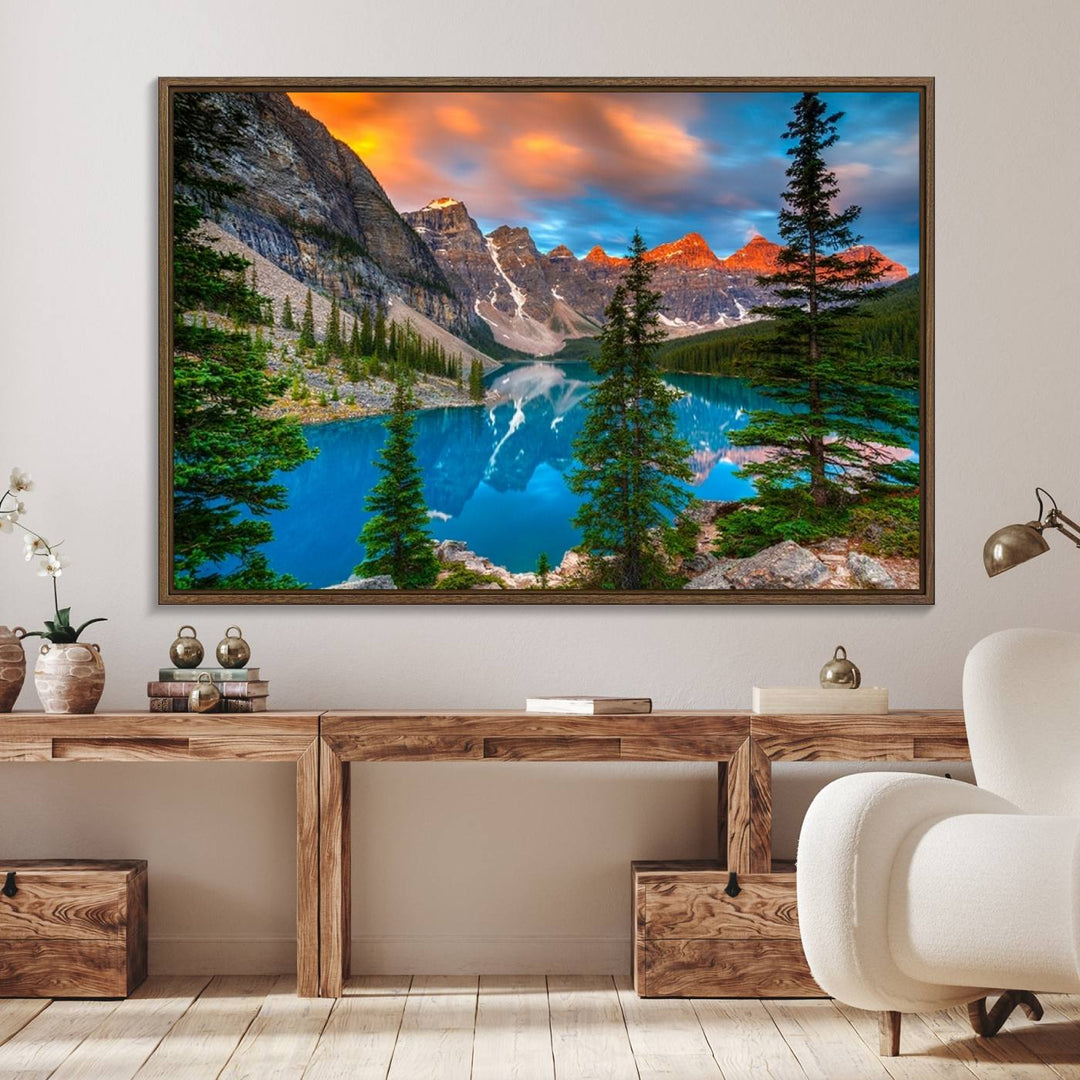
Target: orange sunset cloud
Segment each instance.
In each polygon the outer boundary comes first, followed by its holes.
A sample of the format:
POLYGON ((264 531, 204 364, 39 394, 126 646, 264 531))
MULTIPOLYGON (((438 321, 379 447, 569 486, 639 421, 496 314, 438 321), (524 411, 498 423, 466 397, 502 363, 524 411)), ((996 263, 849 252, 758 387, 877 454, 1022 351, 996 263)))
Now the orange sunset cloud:
POLYGON ((435 111, 438 119, 446 129, 465 136, 474 136, 480 134, 484 128, 474 113, 468 109, 458 106, 442 106, 435 111))
POLYGON ((489 220, 528 222, 532 198, 579 196, 591 187, 616 188, 628 201, 678 195, 687 175, 704 169, 707 157, 702 142, 687 130, 696 108, 690 95, 639 94, 632 99, 602 92, 389 92, 369 93, 292 93, 291 100, 326 125, 333 135, 351 147, 375 175, 399 210, 417 209, 436 195, 450 194, 466 203, 472 212, 489 220))

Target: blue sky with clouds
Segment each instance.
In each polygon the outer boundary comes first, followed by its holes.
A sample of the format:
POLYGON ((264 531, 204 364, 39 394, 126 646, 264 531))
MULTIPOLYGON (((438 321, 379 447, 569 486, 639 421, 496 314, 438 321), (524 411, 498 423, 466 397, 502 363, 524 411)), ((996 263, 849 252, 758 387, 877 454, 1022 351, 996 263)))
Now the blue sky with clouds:
MULTIPOLYGON (((529 226, 541 250, 564 242, 580 256, 597 242, 611 254, 620 254, 636 226, 651 247, 693 231, 701 233, 719 256, 730 254, 756 232, 778 241, 776 223, 790 143, 780 137, 789 119, 796 95, 773 93, 700 94, 700 112, 687 125, 687 130, 704 144, 705 167, 688 177, 685 192, 639 192, 633 182, 591 185, 582 195, 568 199, 537 196, 531 201, 529 226)), ((918 267, 919 228, 918 97, 913 93, 862 93, 825 96, 831 109, 846 113, 838 125, 839 140, 827 157, 839 180, 843 207, 855 203, 864 208, 856 228, 865 240, 913 271, 918 267)), ((502 223, 474 212, 484 231, 502 223)))
MULTIPOLYGON (((441 195, 462 199, 485 233, 503 224, 527 225, 541 251, 565 243, 580 257, 596 244, 619 255, 636 227, 651 247, 698 231, 721 258, 739 248, 756 232, 778 241, 776 226, 789 144, 782 137, 798 94, 739 90, 722 92, 405 92, 291 95, 361 155, 399 210, 412 210, 441 195)), ((866 92, 822 93, 831 110, 845 112, 838 125, 839 141, 826 155, 841 184, 840 209, 854 202, 864 209, 856 228, 865 241, 914 272, 919 266, 919 106, 917 92, 866 92)))

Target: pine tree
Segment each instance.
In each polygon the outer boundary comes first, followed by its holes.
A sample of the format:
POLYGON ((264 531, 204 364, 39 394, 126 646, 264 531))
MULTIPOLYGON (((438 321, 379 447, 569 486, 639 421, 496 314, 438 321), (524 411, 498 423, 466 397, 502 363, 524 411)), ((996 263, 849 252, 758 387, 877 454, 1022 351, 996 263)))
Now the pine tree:
POLYGON ((546 552, 541 552, 537 559, 536 570, 536 574, 539 580, 539 584, 540 588, 548 588, 548 577, 551 570, 549 558, 546 552))
POLYGON ((373 355, 377 357, 380 361, 387 359, 386 327, 385 316, 383 309, 379 307, 376 312, 374 323, 373 336, 374 341, 373 348, 373 355))
POLYGON ((885 446, 907 446, 905 435, 917 430, 917 409, 895 391, 908 382, 900 362, 876 354, 859 344, 856 324, 861 301, 880 292, 871 287, 882 277, 873 257, 856 261, 840 254, 860 241, 852 227, 862 211, 857 205, 835 213, 833 207, 840 193, 836 175, 828 167, 822 154, 838 140, 837 125, 844 113, 831 113, 816 92, 801 96, 783 138, 790 140, 788 178, 777 226, 786 246, 779 252, 777 272, 757 279, 774 290, 778 303, 756 307, 754 313, 773 319, 774 334, 762 343, 750 376, 752 384, 776 402, 777 409, 752 411, 747 426, 727 434, 733 445, 766 445, 771 451, 767 460, 745 466, 740 472, 757 480, 759 493, 790 494, 796 489, 808 490, 813 507, 821 508, 846 502, 857 489, 910 474, 911 469, 898 468, 885 446))
POLYGON ((253 341, 247 333, 226 331, 203 321, 197 324, 184 316, 195 310, 240 315, 248 322, 257 322, 265 301, 247 284, 245 259, 222 251, 200 234, 205 205, 214 206, 237 189, 219 178, 222 158, 235 145, 237 124, 211 96, 193 93, 174 98, 173 281, 173 488, 172 499, 173 579, 177 589, 270 589, 303 587, 293 576, 274 573, 260 547, 274 538, 267 514, 287 508, 285 486, 272 481, 277 473, 292 470, 315 456, 294 418, 266 416, 268 406, 288 391, 288 377, 271 375, 266 368, 268 344, 253 341))
POLYGON ((484 397, 483 372, 483 366, 480 360, 474 359, 471 364, 470 368, 469 385, 469 396, 475 402, 482 402, 484 397))
POLYGON ((601 334, 601 354, 594 367, 603 380, 584 401, 586 417, 573 449, 580 464, 566 477, 572 492, 586 496, 573 521, 582 531, 582 546, 590 557, 594 573, 603 585, 628 590, 671 587, 677 583, 667 569, 666 548, 675 541, 676 530, 670 523, 693 499, 679 482, 691 480, 689 445, 677 436, 673 405, 680 395, 664 383, 654 354, 664 335, 659 325, 660 294, 651 289, 652 266, 645 259, 645 243, 636 231, 629 250, 629 266, 606 311, 606 322, 601 334))
POLYGON ((342 348, 339 307, 336 295, 332 295, 330 312, 327 318, 324 336, 324 342, 329 353, 334 356, 340 355, 342 348))
POLYGON ((360 355, 365 358, 374 355, 374 337, 372 327, 372 322, 370 308, 365 304, 361 311, 360 355))
POLYGON ((415 402, 408 386, 403 379, 397 383, 389 417, 386 422, 386 440, 375 463, 382 474, 365 499, 365 508, 374 515, 365 523, 358 540, 365 548, 365 558, 353 571, 362 577, 389 574, 399 589, 431 588, 435 583, 439 569, 428 527, 429 520, 423 492, 423 477, 413 449, 415 402))
POLYGON ((354 358, 358 358, 362 355, 360 338, 357 319, 354 315, 352 322, 352 328, 348 351, 350 356, 354 358))
POLYGON ((387 355, 390 360, 395 360, 399 359, 398 344, 398 338, 397 323, 391 322, 389 328, 387 347, 387 355))
POLYGON ((300 349, 313 349, 316 343, 313 310, 313 299, 311 289, 308 287, 305 303, 305 307, 301 323, 300 335, 297 344, 300 349))
POLYGON ((295 329, 295 325, 293 315, 290 298, 286 294, 283 307, 281 321, 281 325, 283 329, 291 330, 295 329))

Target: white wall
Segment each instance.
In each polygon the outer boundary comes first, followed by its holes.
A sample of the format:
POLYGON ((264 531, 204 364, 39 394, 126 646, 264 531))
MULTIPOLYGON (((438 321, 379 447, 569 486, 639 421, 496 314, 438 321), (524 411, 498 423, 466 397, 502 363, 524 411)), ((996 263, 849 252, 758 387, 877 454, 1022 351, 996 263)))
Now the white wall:
MULTIPOLYGON (((466 4, 311 0, 307 3, 0 0, 0 470, 16 463, 34 471, 33 523, 66 539, 73 564, 62 585, 77 617, 110 616, 98 633, 110 670, 103 707, 136 708, 179 623, 193 620, 210 643, 230 621, 241 623, 282 707, 516 705, 526 694, 577 691, 651 693, 659 706, 747 706, 752 683, 803 683, 842 640, 872 682, 888 684, 896 706, 958 705, 964 652, 986 632, 1012 625, 1074 626, 1080 561, 1066 548, 991 583, 980 569, 981 542, 996 525, 1031 514, 1033 484, 1049 486, 1068 508, 1080 507, 1077 350, 1080 230, 1076 212, 1080 102, 1075 64, 1080 8, 1071 0, 850 0, 723 2, 703 0, 466 4), (770 75, 931 74, 937 77, 937 600, 933 608, 713 608, 169 609, 156 606, 156 225, 155 76, 162 75, 770 75)), ((709 855, 714 836, 711 767, 413 765, 355 767, 357 956, 371 969, 601 969, 627 963, 629 859, 709 855)), ((286 966, 292 929, 292 778, 286 766, 5 766, 0 774, 0 857, 64 854, 148 856, 151 864, 156 968, 286 966)), ((34 624, 48 613, 47 587, 22 564, 12 537, 0 537, 0 622, 34 624)), ((826 771, 812 766, 780 770, 777 848, 791 852, 801 810, 826 771)), ((29 685, 19 705, 37 704, 29 685)))

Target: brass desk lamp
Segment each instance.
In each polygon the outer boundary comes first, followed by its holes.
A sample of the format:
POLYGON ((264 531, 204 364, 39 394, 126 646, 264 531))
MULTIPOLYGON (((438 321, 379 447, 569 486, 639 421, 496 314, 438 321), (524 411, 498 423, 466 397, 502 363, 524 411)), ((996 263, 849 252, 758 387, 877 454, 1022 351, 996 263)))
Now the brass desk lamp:
POLYGON ((988 575, 992 577, 1041 554, 1050 549, 1043 534, 1046 529, 1055 528, 1080 548, 1080 526, 1060 511, 1054 499, 1045 489, 1036 488, 1039 509, 1037 519, 1024 524, 1010 524, 996 531, 986 541, 983 552, 984 566, 988 575), (1045 514, 1043 495, 1049 502, 1052 508, 1045 514))

